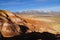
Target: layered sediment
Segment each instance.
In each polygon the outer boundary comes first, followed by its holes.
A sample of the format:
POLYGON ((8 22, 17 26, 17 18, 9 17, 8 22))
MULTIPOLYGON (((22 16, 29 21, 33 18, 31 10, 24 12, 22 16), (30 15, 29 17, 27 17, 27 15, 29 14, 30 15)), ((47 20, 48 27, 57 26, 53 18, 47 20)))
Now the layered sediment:
MULTIPOLYGON (((39 33, 48 32, 54 34, 60 34, 59 28, 60 26, 56 27, 58 26, 54 26, 51 24, 45 23, 47 22, 33 20, 27 19, 20 17, 13 13, 5 10, 0 10, 0 32, 3 36, 4 37, 12 37, 22 34, 20 33, 28 34, 26 33, 37 32, 41 32, 39 33)), ((55 25, 56 25, 56 24, 55 23, 55 25)))

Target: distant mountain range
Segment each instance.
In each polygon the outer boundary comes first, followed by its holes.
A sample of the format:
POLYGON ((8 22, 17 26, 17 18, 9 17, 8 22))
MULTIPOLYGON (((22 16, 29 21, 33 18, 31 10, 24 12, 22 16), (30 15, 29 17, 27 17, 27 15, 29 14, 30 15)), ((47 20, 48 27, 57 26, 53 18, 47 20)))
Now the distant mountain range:
POLYGON ((14 13, 21 14, 26 14, 35 15, 39 15, 42 16, 40 15, 45 16, 60 16, 60 12, 48 11, 44 12, 46 11, 42 11, 34 10, 26 10, 28 11, 16 12, 14 13))

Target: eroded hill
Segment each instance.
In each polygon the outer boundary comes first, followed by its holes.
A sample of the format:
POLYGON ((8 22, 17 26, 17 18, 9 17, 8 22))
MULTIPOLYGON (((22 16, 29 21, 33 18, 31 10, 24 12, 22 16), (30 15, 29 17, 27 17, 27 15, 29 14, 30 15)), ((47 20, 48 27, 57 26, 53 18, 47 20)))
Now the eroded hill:
POLYGON ((41 32, 39 33, 48 32, 54 34, 60 34, 60 24, 59 23, 55 23, 55 21, 54 20, 46 19, 40 18, 42 19, 28 17, 24 17, 22 14, 23 17, 22 17, 19 15, 14 14, 11 12, 4 10, 0 10, 0 31, 4 38, 5 37, 12 37, 22 34, 20 33, 28 34, 26 33, 37 32, 41 32))

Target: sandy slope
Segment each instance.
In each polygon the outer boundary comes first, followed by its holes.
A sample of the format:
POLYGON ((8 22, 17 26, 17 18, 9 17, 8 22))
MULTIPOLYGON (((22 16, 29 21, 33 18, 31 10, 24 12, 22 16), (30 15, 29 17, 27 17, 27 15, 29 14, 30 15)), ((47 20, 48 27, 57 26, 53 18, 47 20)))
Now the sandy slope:
POLYGON ((35 25, 36 25, 37 28, 36 31, 43 32, 44 30, 51 33, 56 34, 60 34, 60 22, 59 24, 56 20, 47 18, 43 18, 39 17, 41 18, 28 17, 24 17, 24 19, 25 19, 29 22, 35 25), (41 29, 41 27, 42 27, 42 28, 41 29), (47 30, 47 28, 48 28, 48 29, 47 30))
POLYGON ((36 17, 29 15, 31 16, 27 15, 28 16, 24 15, 26 16, 23 15, 19 16, 21 15, 17 15, 12 13, 8 11, 2 10, 0 10, 0 23, 1 21, 0 26, 0 31, 4 38, 5 37, 12 37, 22 34, 20 33, 24 33, 27 34, 25 33, 37 32, 44 33, 42 32, 47 32, 55 34, 60 34, 60 23, 59 23, 55 20, 52 18, 52 19, 44 17, 36 17))

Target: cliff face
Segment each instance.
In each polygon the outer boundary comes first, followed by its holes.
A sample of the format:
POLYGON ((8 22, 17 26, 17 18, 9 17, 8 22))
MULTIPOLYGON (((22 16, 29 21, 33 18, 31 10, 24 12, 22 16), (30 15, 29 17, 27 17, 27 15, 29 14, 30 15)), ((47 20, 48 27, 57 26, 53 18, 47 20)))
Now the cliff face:
MULTIPOLYGON (((37 20, 30 20, 30 19, 22 18, 22 17, 20 17, 17 15, 5 10, 0 10, 0 31, 3 36, 3 37, 13 37, 21 34, 21 33, 27 34, 27 33, 31 33, 31 32, 39 32, 42 33, 42 32, 49 32, 49 33, 53 33, 53 34, 60 34, 60 32, 59 31, 57 31, 57 29, 56 30, 54 28, 51 27, 51 25, 45 22, 42 21, 37 21, 37 20)), ((55 27, 56 28, 56 27, 55 27)))

